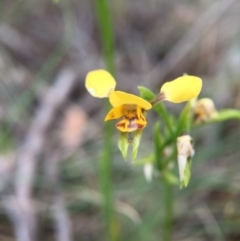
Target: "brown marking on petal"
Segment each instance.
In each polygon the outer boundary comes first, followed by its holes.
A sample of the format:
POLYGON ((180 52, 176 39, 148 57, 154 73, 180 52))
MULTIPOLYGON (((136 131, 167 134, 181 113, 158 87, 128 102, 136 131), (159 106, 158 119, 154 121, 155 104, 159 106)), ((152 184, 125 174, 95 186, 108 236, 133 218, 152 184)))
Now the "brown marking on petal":
POLYGON ((129 121, 128 120, 124 118, 125 119, 123 119, 119 122, 116 124, 116 128, 121 131, 123 132, 127 132, 127 130, 126 126, 127 126, 129 121))
POLYGON ((124 106, 124 116, 122 120, 116 124, 116 128, 123 132, 130 132, 143 129, 146 126, 147 122, 145 117, 142 112, 143 111, 141 108, 140 113, 138 113, 136 108, 131 106, 124 106))
POLYGON ((135 118, 130 120, 129 119, 129 123, 127 127, 128 131, 132 131, 140 129, 143 129, 146 125, 147 124, 139 123, 140 122, 139 119, 135 118))
POLYGON ((118 123, 117 122, 116 127, 125 128, 126 123, 118 123))

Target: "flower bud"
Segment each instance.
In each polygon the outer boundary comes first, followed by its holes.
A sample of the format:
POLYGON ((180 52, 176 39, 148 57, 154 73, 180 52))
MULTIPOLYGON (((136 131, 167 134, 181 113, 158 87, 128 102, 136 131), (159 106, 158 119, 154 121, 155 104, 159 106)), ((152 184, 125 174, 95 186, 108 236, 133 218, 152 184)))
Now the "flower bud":
POLYGON ((192 138, 188 135, 184 135, 177 138, 177 144, 178 158, 178 162, 180 181, 180 188, 185 187, 187 186, 190 179, 191 173, 190 171, 191 159, 193 157, 194 153, 194 151, 192 143, 192 138))
POLYGON ((197 100, 193 108, 195 118, 196 122, 205 122, 209 120, 218 115, 218 113, 215 107, 214 103, 211 99, 207 98, 203 98, 198 100, 197 100))

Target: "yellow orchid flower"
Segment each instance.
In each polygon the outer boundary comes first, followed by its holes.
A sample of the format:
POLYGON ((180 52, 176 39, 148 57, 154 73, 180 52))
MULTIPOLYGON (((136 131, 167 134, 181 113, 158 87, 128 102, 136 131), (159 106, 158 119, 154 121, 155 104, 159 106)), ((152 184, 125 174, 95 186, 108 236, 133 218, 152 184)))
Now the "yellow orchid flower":
POLYGON ((110 102, 113 107, 108 113, 105 118, 105 121, 116 119, 123 118, 121 121, 116 124, 116 128, 123 132, 130 132, 143 129, 147 125, 147 121, 144 115, 144 111, 152 108, 152 105, 147 101, 140 97, 134 95, 119 91, 114 91, 116 84, 116 82, 111 74, 104 70, 96 70, 88 73, 86 80, 85 85, 90 94, 94 96, 99 98, 108 97, 110 102))
POLYGON ((134 95, 119 91, 112 91, 109 96, 109 99, 111 104, 114 108, 110 110, 105 118, 105 121, 116 119, 123 117, 121 121, 116 124, 116 128, 123 132, 131 132, 137 130, 142 129, 146 126, 147 122, 145 117, 143 113, 144 113, 144 110, 148 110, 152 108, 152 105, 148 102, 140 97, 134 95))
POLYGON ((111 74, 105 70, 100 69, 92 71, 87 74, 85 85, 87 89, 92 96, 100 98, 109 97, 110 104, 114 107, 109 112, 105 118, 105 121, 122 118, 122 120, 116 124, 116 128, 123 132, 131 132, 136 130, 140 130, 146 127, 147 121, 144 114, 144 111, 151 109, 152 105, 156 104, 161 101, 166 100, 174 103, 178 103, 182 102, 187 101, 195 97, 200 93, 202 86, 202 80, 198 77, 185 75, 174 80, 170 82, 166 82, 162 87, 158 96, 154 99, 150 103, 142 98, 134 95, 119 91, 115 91, 116 84, 115 80, 111 74))

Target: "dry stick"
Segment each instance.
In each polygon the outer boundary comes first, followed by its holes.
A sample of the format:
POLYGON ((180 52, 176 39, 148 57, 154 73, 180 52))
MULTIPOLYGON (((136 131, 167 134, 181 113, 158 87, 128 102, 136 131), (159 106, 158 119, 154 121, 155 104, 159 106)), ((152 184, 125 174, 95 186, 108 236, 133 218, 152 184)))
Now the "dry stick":
POLYGON ((16 184, 15 182, 16 192, 16 197, 14 206, 12 206, 14 200, 9 200, 8 210, 10 213, 15 226, 16 237, 18 241, 34 241, 36 238, 36 220, 34 212, 35 210, 31 199, 32 197, 33 181, 39 154, 41 154, 44 148, 44 143, 48 129, 52 123, 54 119, 56 111, 66 99, 69 93, 73 88, 73 87, 76 82, 76 74, 71 70, 66 68, 58 76, 54 85, 48 89, 46 93, 41 100, 40 105, 29 129, 23 145, 20 149, 17 157, 16 184))
POLYGON ((210 28, 213 27, 226 11, 235 3, 237 3, 237 0, 220 0, 222 1, 217 0, 208 10, 203 13, 195 23, 189 30, 176 44, 170 51, 160 64, 154 67, 154 69, 144 78, 147 80, 158 80, 158 82, 162 80, 167 76, 169 72, 173 70, 186 56, 197 44, 201 39, 206 31, 210 28))
POLYGON ((0 25, 0 40, 1 44, 2 44, 14 52, 23 56, 27 57, 32 60, 36 59, 35 56, 41 56, 43 50, 39 48, 30 37, 28 37, 10 25, 9 25, 5 23, 0 25))
POLYGON ((55 231, 56 239, 58 241, 72 241, 71 225, 69 217, 65 207, 65 202, 64 197, 62 193, 59 181, 59 163, 66 155, 66 153, 63 153, 62 149, 58 149, 55 151, 49 150, 46 155, 46 164, 45 162, 46 171, 51 188, 54 190, 52 194, 53 196, 53 216, 55 220, 55 227, 56 233, 55 231))

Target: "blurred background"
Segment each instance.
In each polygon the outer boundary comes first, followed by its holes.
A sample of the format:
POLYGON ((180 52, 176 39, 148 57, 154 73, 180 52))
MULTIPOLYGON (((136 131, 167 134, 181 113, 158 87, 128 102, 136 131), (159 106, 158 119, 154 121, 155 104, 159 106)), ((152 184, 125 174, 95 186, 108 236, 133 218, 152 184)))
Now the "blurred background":
MULTIPOLYGON (((65 241, 76 240, 87 241, 106 240, 105 231, 105 223, 102 213, 102 196, 99 177, 99 159, 103 142, 103 120, 105 113, 103 102, 90 96, 85 89, 84 83, 87 72, 94 69, 105 68, 101 39, 94 1, 84 0, 59 0, 59 3, 49 0, 1 0, 0 5, 0 191, 0 241, 18 240, 27 241, 29 231, 33 240, 52 240, 65 241)), ((157 93, 163 83, 186 73, 199 76, 203 79, 203 88, 200 97, 208 97, 213 99, 217 109, 228 108, 240 109, 240 2, 236 0, 200 0, 196 1, 184 0, 109 0, 115 43, 115 61, 117 89, 138 94, 137 86, 142 85, 157 93)), ((195 155, 192 167, 192 177, 187 188, 180 190, 177 186, 174 190, 174 206, 175 210, 172 240, 185 241, 215 240, 220 241, 240 241, 240 121, 231 120, 223 123, 214 124, 195 130, 192 134, 195 141, 195 155)), ((118 134, 115 130, 113 150, 112 178, 111 183, 115 208, 118 216, 121 240, 142 241, 158 241, 161 234, 162 210, 162 192, 158 178, 150 183, 146 182, 143 173, 142 166, 124 161, 117 147, 118 134)), ((144 132, 138 156, 139 160, 153 150, 152 127, 156 117, 153 113, 149 115, 150 123, 144 132)), ((167 104, 168 110, 177 116, 184 105, 167 104)))

